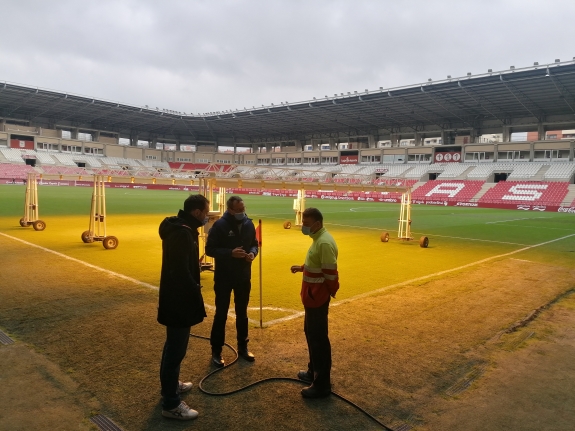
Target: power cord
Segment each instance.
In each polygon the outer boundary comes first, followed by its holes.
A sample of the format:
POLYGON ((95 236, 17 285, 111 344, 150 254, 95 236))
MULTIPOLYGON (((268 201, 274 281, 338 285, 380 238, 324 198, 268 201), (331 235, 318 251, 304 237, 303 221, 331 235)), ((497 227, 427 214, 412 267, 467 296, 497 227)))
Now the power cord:
MULTIPOLYGON (((212 376, 237 362, 239 357, 237 350, 229 344, 225 343, 226 346, 233 351, 235 356, 234 360, 222 367, 214 370, 209 373, 200 380, 198 387, 202 393, 212 396, 225 396, 237 393, 265 382, 276 381, 288 381, 295 382, 299 384, 308 384, 302 380, 286 377, 273 377, 262 379, 239 388, 230 391, 218 393, 207 391, 203 386, 204 382, 212 376)), ((361 412, 382 427, 385 431, 394 431, 393 429, 388 427, 355 403, 349 400, 342 395, 333 391, 330 393, 361 412)), ((194 334, 190 334, 191 337, 207 340, 210 338, 194 334)))

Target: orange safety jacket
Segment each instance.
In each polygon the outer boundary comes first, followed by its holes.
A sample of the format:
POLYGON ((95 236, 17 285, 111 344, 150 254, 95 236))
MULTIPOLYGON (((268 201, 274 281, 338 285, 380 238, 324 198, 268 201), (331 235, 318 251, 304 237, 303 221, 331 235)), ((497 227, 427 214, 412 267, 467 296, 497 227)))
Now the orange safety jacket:
POLYGON ((339 282, 337 264, 338 249, 334 239, 326 229, 324 227, 309 236, 314 240, 308 251, 303 268, 303 276, 301 294, 302 303, 305 307, 314 308, 320 307, 328 300, 330 296, 334 297, 339 288, 339 282))

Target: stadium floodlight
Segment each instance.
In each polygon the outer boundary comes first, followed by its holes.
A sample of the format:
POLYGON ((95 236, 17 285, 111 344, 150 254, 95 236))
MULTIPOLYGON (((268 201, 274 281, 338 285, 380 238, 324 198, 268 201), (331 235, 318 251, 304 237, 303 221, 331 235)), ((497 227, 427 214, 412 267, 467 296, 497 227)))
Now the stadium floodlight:
POLYGON ((513 66, 510 66, 510 69, 513 70, 515 69, 515 66, 511 65, 513 66))
POLYGON ((428 78, 428 82, 431 82, 433 80, 430 78, 428 78))
POLYGON ((540 64, 538 62, 533 62, 535 63, 532 65, 537 66, 540 64))
POLYGON ((467 72, 467 76, 471 76, 473 74, 471 72, 467 72))
POLYGON ((451 75, 447 75, 447 79, 451 79, 451 75))
POLYGON ((560 59, 555 59, 555 63, 559 63, 560 61, 560 59))
POLYGON ((546 71, 546 75, 544 76, 549 77, 550 75, 549 68, 547 68, 546 71))
POLYGON ((488 73, 492 73, 492 69, 488 69, 488 73))

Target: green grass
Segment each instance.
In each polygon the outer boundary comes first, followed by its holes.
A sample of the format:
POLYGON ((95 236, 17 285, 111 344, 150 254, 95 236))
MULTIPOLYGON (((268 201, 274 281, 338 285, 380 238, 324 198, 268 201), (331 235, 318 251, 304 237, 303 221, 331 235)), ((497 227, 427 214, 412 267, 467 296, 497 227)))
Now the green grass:
MULTIPOLYGON (((334 236, 339 246, 339 266, 341 287, 337 299, 344 299, 416 278, 425 276, 563 237, 575 234, 575 217, 571 214, 414 205, 412 209, 412 230, 416 241, 404 242, 396 240, 399 209, 398 204, 307 199, 307 207, 316 206, 323 212, 326 226, 334 236), (429 249, 420 248, 417 240, 423 234, 430 238, 429 249), (389 231, 392 238, 389 243, 382 243, 379 238, 382 231, 389 231)), ((161 243, 157 230, 162 218, 178 213, 188 192, 120 189, 107 189, 107 234, 117 236, 121 245, 115 250, 105 250, 100 243, 83 244, 79 235, 88 228, 92 188, 39 186, 39 217, 47 223, 47 230, 40 232, 18 226, 18 221, 23 214, 24 186, 0 186, 0 232, 7 234, 89 263, 158 286, 161 257, 161 243)), ((311 240, 294 227, 289 230, 283 229, 283 222, 294 218, 291 198, 265 197, 244 195, 248 214, 256 221, 263 219, 263 305, 301 311, 299 292, 301 276, 289 273, 289 266, 302 263, 311 240)), ((575 236, 515 254, 510 257, 570 268, 575 268, 575 236)), ((259 259, 253 266, 251 307, 259 306, 259 259)), ((202 276, 206 302, 213 305, 212 274, 206 271, 202 276)), ((270 311, 265 313, 264 320, 272 320, 285 314, 270 311)), ((255 311, 250 317, 259 320, 255 311)), ((46 265, 53 259, 48 254, 46 265)))

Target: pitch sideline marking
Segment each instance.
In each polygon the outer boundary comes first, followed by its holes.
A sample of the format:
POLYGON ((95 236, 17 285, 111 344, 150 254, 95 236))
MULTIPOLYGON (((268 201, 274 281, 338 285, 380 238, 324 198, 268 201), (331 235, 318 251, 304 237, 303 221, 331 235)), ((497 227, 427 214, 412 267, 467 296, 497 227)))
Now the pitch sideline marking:
MULTIPOLYGON (((0 235, 5 237, 39 249, 43 251, 51 253, 68 260, 78 263, 95 270, 103 272, 107 274, 133 283, 139 285, 158 291, 158 287, 125 275, 97 266, 50 249, 46 248, 7 234, 0 232, 0 235)), ((273 311, 278 311, 294 313, 299 313, 298 311, 294 310, 271 307, 263 307, 266 309, 273 311)), ((211 310, 215 310, 215 306, 205 304, 205 307, 211 310)), ((259 322, 252 319, 248 319, 251 323, 259 325, 259 322)), ((235 314, 231 311, 228 315, 235 318, 235 314)))
POLYGON ((93 265, 81 260, 77 259, 56 251, 43 247, 10 235, 0 232, 0 235, 14 240, 22 243, 42 250, 56 255, 63 258, 83 265, 88 267, 108 274, 131 282, 137 284, 156 290, 158 290, 158 287, 141 281, 97 266, 93 265))
POLYGON ((547 227, 537 226, 523 225, 507 224, 509 225, 505 225, 505 227, 509 226, 525 228, 543 229, 550 230, 557 230, 574 231, 574 229, 562 228, 557 228, 547 227))
MULTIPOLYGON (((529 246, 510 252, 490 257, 454 268, 438 272, 402 282, 387 286, 342 300, 332 304, 332 307, 345 304, 360 299, 398 287, 400 287, 441 275, 467 268, 496 259, 519 253, 534 248, 545 245, 575 236, 575 233, 565 236, 541 243, 529 246)), ((99 267, 55 251, 0 232, 1 235, 28 245, 81 264, 91 268, 152 289, 158 291, 158 287, 124 275, 99 267)), ((275 324, 291 320, 304 315, 301 311, 288 316, 266 322, 266 326, 271 326, 275 324)), ((215 310, 215 307, 208 304, 205 308, 215 310)), ((292 312, 296 310, 276 309, 279 311, 292 312)), ((248 318, 251 323, 256 324, 260 323, 248 318)))
POLYGON ((486 258, 461 266, 427 275, 403 282, 398 283, 358 295, 338 302, 332 305, 338 305, 350 302, 354 300, 369 296, 373 294, 385 291, 393 288, 402 286, 441 275, 467 268, 483 263, 496 259, 512 255, 534 248, 545 245, 575 236, 575 234, 572 234, 541 243, 529 246, 510 252, 486 258))
POLYGON ((489 222, 484 223, 487 224, 491 224, 504 223, 513 221, 528 220, 539 219, 543 219, 552 218, 550 217, 529 217, 525 218, 521 218, 505 220, 489 222))
MULTIPOLYGON (((510 252, 490 257, 474 262, 454 268, 438 272, 402 282, 387 286, 371 291, 360 294, 331 304, 331 307, 342 305, 392 289, 398 287, 400 287, 441 275, 467 268, 483 263, 496 259, 519 253, 527 250, 575 236, 575 234, 565 236, 541 243, 529 246, 510 252)), ((301 312, 297 315, 284 317, 267 322, 266 326, 270 326, 274 324, 287 321, 303 315, 305 314, 301 312)))

